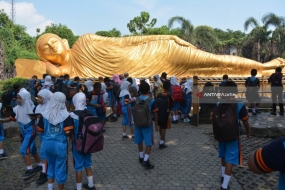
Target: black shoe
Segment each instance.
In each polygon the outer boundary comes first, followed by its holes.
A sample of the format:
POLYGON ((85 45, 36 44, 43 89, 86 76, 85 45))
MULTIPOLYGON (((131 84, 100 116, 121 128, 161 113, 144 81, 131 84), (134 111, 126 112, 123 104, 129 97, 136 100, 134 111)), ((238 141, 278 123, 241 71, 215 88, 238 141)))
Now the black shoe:
POLYGON ((144 158, 140 158, 139 156, 139 163, 142 164, 143 164, 143 162, 144 158))
POLYGON ((26 172, 20 177, 24 179, 25 179, 29 178, 35 174, 34 170, 32 169, 28 170, 24 171, 26 172))
POLYGON ((224 177, 221 177, 221 185, 223 183, 224 179, 224 177))
POLYGON ((3 152, 4 153, 0 154, 0 160, 7 159, 9 157, 3 152))
POLYGON ((38 185, 41 185, 47 182, 47 175, 48 174, 44 173, 41 172, 39 177, 36 181, 37 186, 38 185))
POLYGON ((90 190, 96 190, 95 186, 91 187, 88 186, 88 184, 83 184, 83 186, 81 186, 85 189, 90 190))
POLYGON ((256 112, 252 112, 252 115, 255 116, 256 116, 256 112))
POLYGON ((42 171, 42 166, 37 165, 33 170, 35 171, 33 172, 37 172, 42 171))
POLYGON ((136 139, 135 138, 134 134, 132 137, 132 140, 136 139))
POLYGON ((108 121, 112 122, 116 122, 117 121, 117 117, 113 117, 108 121))
POLYGON ((276 112, 270 112, 271 115, 276 115, 276 112))
POLYGON ((127 135, 123 136, 122 135, 122 139, 129 139, 129 136, 127 135))
POLYGON ((284 112, 280 112, 279 114, 280 116, 284 116, 284 112))
POLYGON ((162 149, 167 148, 167 144, 166 146, 163 142, 163 144, 159 144, 159 149, 162 149))
POLYGON ((143 161, 142 166, 147 169, 153 169, 154 167, 154 165, 151 165, 150 160, 149 162, 149 158, 147 161, 143 161))

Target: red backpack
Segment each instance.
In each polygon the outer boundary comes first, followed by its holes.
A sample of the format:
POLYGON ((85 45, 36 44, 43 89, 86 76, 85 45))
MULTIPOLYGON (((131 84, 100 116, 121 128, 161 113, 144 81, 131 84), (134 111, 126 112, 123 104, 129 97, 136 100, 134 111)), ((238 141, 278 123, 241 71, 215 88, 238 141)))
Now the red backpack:
POLYGON ((183 99, 183 95, 182 90, 180 86, 173 86, 173 89, 172 94, 174 102, 181 102, 183 99))

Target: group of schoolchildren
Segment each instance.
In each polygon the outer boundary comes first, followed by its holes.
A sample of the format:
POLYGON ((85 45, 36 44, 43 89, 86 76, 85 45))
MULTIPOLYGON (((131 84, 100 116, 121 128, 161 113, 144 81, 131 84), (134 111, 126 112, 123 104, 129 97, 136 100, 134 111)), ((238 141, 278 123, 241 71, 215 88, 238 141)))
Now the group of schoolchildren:
MULTIPOLYGON (((170 128, 170 113, 173 109, 175 103, 171 94, 175 85, 181 85, 172 82, 178 80, 166 80, 166 76, 161 78, 157 75, 154 76, 155 83, 152 92, 148 80, 138 81, 129 77, 125 74, 126 78, 120 79, 118 75, 114 75, 113 80, 107 77, 104 78, 100 77, 98 82, 93 83, 91 80, 87 80, 84 84, 85 89, 80 89, 71 99, 61 92, 55 92, 55 83, 50 76, 45 76, 45 81, 41 80, 37 84, 35 75, 33 85, 35 88, 28 91, 24 88, 15 85, 15 92, 16 96, 10 101, 13 103, 13 110, 9 118, 0 120, 1 125, 6 122, 13 121, 17 121, 20 126, 21 142, 20 152, 24 159, 26 164, 26 171, 22 176, 23 180, 29 178, 39 171, 41 171, 37 184, 43 184, 47 181, 49 190, 53 189, 54 179, 56 179, 58 185, 58 189, 63 189, 67 178, 67 155, 68 137, 73 141, 72 151, 74 162, 74 167, 76 171, 76 188, 79 190, 83 188, 88 189, 95 189, 91 167, 92 163, 91 154, 83 154, 77 151, 74 147, 74 138, 78 137, 79 117, 75 112, 68 112, 67 107, 72 104, 75 111, 88 109, 94 116, 98 116, 103 124, 105 121, 106 104, 108 101, 113 110, 113 118, 109 121, 115 121, 118 113, 118 101, 121 107, 119 112, 123 118, 123 139, 129 138, 126 134, 126 126, 130 126, 133 136, 134 143, 138 144, 139 154, 139 163, 144 167, 148 169, 154 168, 149 159, 150 151, 154 141, 153 136, 153 130, 152 121, 149 126, 139 127, 134 127, 134 121, 132 117, 132 110, 136 103, 140 101, 146 101, 150 110, 152 118, 155 122, 155 130, 160 132, 161 137, 159 145, 160 149, 166 148, 165 141, 166 128, 170 128), (164 120, 158 119, 158 107, 156 103, 159 98, 166 99, 164 107, 164 120), (39 156, 35 143, 35 138, 39 134, 41 144, 39 156), (82 185, 82 171, 84 167, 86 171, 88 183, 82 185), (119 98, 116 97, 114 91, 118 83, 120 89, 119 98), (33 167, 29 154, 32 155, 37 165, 33 167), (32 100, 32 95, 36 96, 37 102, 37 107, 32 100), (146 147, 143 151, 143 142, 145 142, 146 147)), ((3 145, 4 136, 2 127, 0 138, 0 150, 1 159, 8 158, 4 152, 3 145)), ((67 75, 63 80, 68 86, 72 87, 72 83, 67 75)), ((184 86, 185 92, 193 88, 184 86)))
MULTIPOLYGON (((99 82, 94 83, 89 79, 82 85, 86 88, 75 94, 70 100, 74 107, 74 110, 88 110, 94 115, 98 116, 103 123, 106 121, 105 113, 107 101, 113 110, 113 117, 109 120, 114 123, 120 113, 123 117, 122 122, 122 128, 123 132, 122 139, 129 139, 125 128, 129 127, 132 134, 132 138, 138 146, 139 154, 139 163, 145 168, 150 169, 154 168, 149 159, 151 148, 154 142, 153 127, 152 122, 148 126, 140 127, 135 125, 134 110, 136 105, 142 102, 146 102, 148 106, 155 124, 155 130, 160 133, 159 149, 166 149, 165 140, 166 129, 170 129, 170 123, 176 124, 180 116, 178 110, 181 109, 181 119, 187 122, 186 118, 191 108, 192 90, 193 82, 191 78, 185 80, 184 83, 178 83, 177 77, 173 76, 170 80, 166 79, 166 73, 160 75, 154 75, 154 81, 152 89, 148 80, 137 81, 135 78, 130 78, 126 72, 124 75, 114 75, 112 79, 108 78, 99 77, 99 82), (175 101, 174 97, 179 90, 178 87, 182 90, 183 98, 187 102, 182 104, 181 101, 175 101), (118 97, 114 94, 118 84, 120 88, 118 97), (145 142, 145 151, 142 143, 145 142)), ((46 76, 43 85, 36 93, 38 105, 35 107, 31 99, 32 92, 29 92, 16 86, 16 98, 13 98, 12 102, 14 106, 12 114, 8 119, 0 121, 2 123, 10 121, 18 121, 22 140, 20 152, 24 158, 27 169, 22 178, 29 178, 38 171, 42 171, 36 183, 43 184, 48 180, 48 190, 53 189, 54 178, 56 179, 59 189, 63 189, 67 176, 67 153, 68 137, 71 139, 78 137, 79 127, 79 116, 74 112, 68 112, 66 103, 68 99, 65 94, 58 92, 52 93, 53 90, 52 83, 49 83, 49 76, 46 76), (35 140, 37 133, 39 133, 41 142, 40 155, 38 155, 35 140), (31 154, 37 164, 33 169, 29 155, 31 154)), ((285 185, 283 165, 281 161, 285 155, 284 146, 285 140, 282 138, 277 140, 257 151, 251 156, 248 163, 251 170, 256 173, 268 173, 274 170, 280 171, 279 186, 281 190, 285 185), (272 162, 272 158, 280 161, 272 162), (272 150, 277 153, 279 154, 272 154, 272 150)), ((239 138, 231 141, 219 140, 219 156, 221 159, 221 169, 222 173, 221 178, 221 190, 229 189, 229 183, 231 176, 233 166, 241 163, 240 141, 239 138)), ((75 141, 73 140, 72 152, 74 161, 74 167, 76 171, 76 188, 80 190, 82 187, 86 189, 96 189, 93 182, 91 154, 83 154, 74 149, 75 141), (82 171, 84 167, 86 171, 88 184, 82 184, 82 171)), ((237 102, 237 119, 242 121, 247 131, 247 137, 251 136, 248 121, 248 113, 243 103, 237 102)), ((237 93, 237 86, 235 82, 227 80, 225 77, 222 84, 224 92, 233 94, 237 93)), ((3 126, 0 124, 0 153, 2 160, 7 157, 3 150, 3 126)), ((217 105, 226 103, 222 101, 234 100, 233 96, 226 99, 222 99, 217 105)), ((254 81, 256 73, 253 68, 251 78, 247 79, 254 81)), ((277 68, 276 75, 282 72, 277 68)), ((72 82, 65 80, 70 86, 72 82)), ((215 117, 212 112, 211 121, 215 117)), ((252 107, 252 111, 259 109, 252 107)), ((251 82, 246 81, 246 85, 251 82)), ((274 81, 273 76, 271 80, 274 81)))

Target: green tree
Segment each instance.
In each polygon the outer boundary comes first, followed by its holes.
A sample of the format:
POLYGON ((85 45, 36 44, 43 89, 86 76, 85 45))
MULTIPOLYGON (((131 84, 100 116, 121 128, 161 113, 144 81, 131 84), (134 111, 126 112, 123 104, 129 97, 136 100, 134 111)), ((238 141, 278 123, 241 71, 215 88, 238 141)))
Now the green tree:
POLYGON ((149 28, 151 28, 156 24, 157 20, 156 18, 152 19, 149 24, 150 16, 148 12, 141 12, 139 16, 136 17, 127 24, 127 26, 130 32, 136 35, 139 34, 146 34, 149 28))
POLYGON ((14 24, 3 10, 1 10, 0 13, 0 43, 2 43, 4 47, 4 63, 11 68, 14 64, 14 63, 17 58, 38 59, 35 50, 35 39, 27 34, 26 31, 26 27, 21 25, 14 24))
POLYGON ((96 34, 101 36, 110 37, 120 37, 121 36, 121 32, 115 28, 111 29, 113 30, 105 31, 97 31, 96 34))
POLYGON ((48 26, 46 26, 45 31, 41 34, 48 33, 53 33, 57 35, 62 38, 67 39, 70 47, 72 47, 75 42, 77 39, 74 35, 71 29, 69 29, 66 25, 60 24, 57 25, 57 24, 52 23, 48 26))
POLYGON ((199 26, 195 28, 194 31, 196 42, 195 46, 196 45, 199 49, 202 49, 208 52, 215 53, 216 53, 216 47, 218 43, 218 38, 213 28, 208 26, 199 26))
POLYGON ((282 56, 280 57, 285 57, 285 18, 281 16, 278 16, 273 13, 266 13, 262 18, 262 22, 263 22, 265 27, 271 26, 275 27, 275 30, 273 31, 271 41, 272 57, 277 57, 282 56), (277 52, 273 51, 277 48, 277 52))
POLYGON ((177 22, 180 24, 181 24, 181 38, 191 43, 193 43, 195 42, 194 35, 193 30, 194 32, 194 27, 192 23, 188 20, 180 16, 176 16, 171 18, 170 19, 168 22, 168 27, 171 29, 174 23, 177 22))
MULTIPOLYGON (((257 61, 260 62, 261 60, 261 52, 265 53, 269 51, 266 50, 265 44, 268 42, 269 36, 271 32, 269 31, 268 33, 267 28, 268 27, 262 26, 261 27, 257 20, 253 17, 250 17, 245 21, 244 26, 245 31, 247 31, 249 27, 250 26, 254 27, 252 31, 249 33, 248 38, 246 41, 246 43, 257 43, 257 61)), ((265 57, 265 54, 262 56, 265 57)))
POLYGON ((164 25, 159 28, 152 28, 148 29, 147 33, 145 34, 150 35, 175 35, 179 37, 181 37, 181 32, 180 28, 171 29, 171 31, 168 27, 164 25))

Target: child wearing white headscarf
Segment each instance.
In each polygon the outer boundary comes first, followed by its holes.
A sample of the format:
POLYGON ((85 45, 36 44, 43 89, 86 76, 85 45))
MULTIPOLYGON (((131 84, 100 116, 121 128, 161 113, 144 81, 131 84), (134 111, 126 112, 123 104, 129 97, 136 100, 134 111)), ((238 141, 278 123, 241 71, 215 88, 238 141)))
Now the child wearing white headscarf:
POLYGON ((93 82, 90 80, 88 80, 84 83, 87 88, 87 91, 90 92, 93 90, 93 82))
MULTIPOLYGON (((178 124, 179 116, 178 112, 180 104, 180 102, 175 102, 175 98, 174 101, 174 105, 172 111, 172 122, 170 123, 174 124, 178 124)), ((171 82, 171 90, 173 96, 173 89, 179 87, 180 89, 180 85, 178 81, 176 76, 172 76, 171 79, 170 84, 171 82)))
POLYGON ((190 122, 190 119, 188 117, 191 110, 192 102, 192 95, 193 83, 193 79, 191 78, 187 80, 186 83, 183 84, 183 92, 186 102, 187 103, 183 106, 182 107, 181 112, 182 110, 181 119, 185 122, 190 122))
POLYGON ((30 114, 33 113, 34 105, 31 100, 31 95, 26 90, 22 90, 17 94, 18 105, 13 108, 13 111, 9 119, 3 120, 1 120, 1 123, 12 121, 18 121, 18 122, 20 126, 20 132, 22 140, 22 143, 20 148, 20 152, 22 156, 23 156, 26 163, 27 169, 25 173, 21 178, 27 179, 28 178, 35 174, 36 171, 38 171, 42 170, 42 164, 39 157, 35 143, 36 133, 36 128, 34 124, 35 121, 30 119, 30 117, 26 114, 30 114), (37 166, 33 169, 30 158, 29 154, 32 154, 34 158, 37 163, 37 166))
POLYGON ((106 85, 103 83, 101 83, 101 92, 103 95, 103 97, 105 105, 106 105, 106 102, 108 98, 108 93, 106 91, 106 85))
POLYGON ((155 74, 154 77, 154 81, 155 81, 153 85, 154 85, 153 90, 154 97, 156 97, 158 94, 163 92, 164 91, 163 88, 163 84, 160 79, 160 76, 157 74, 155 74))
POLYGON ((48 179, 48 190, 53 189, 54 176, 58 184, 58 189, 62 190, 66 181, 67 177, 67 143, 68 145, 67 139, 67 135, 70 134, 73 129, 73 121, 69 113, 66 108, 65 102, 66 98, 64 94, 60 92, 55 92, 51 98, 49 108, 43 112, 41 117, 38 123, 38 131, 45 134, 45 155, 48 165, 47 175, 48 179))
MULTIPOLYGON (((37 95, 37 99, 38 105, 35 110, 35 113, 41 113, 47 110, 49 107, 50 100, 53 94, 50 90, 45 89, 41 89, 37 95)), ((43 162, 42 166, 42 170, 38 179, 36 182, 36 184, 40 185, 45 183, 47 180, 46 169, 47 163, 46 165, 45 155, 45 151, 44 147, 45 139, 44 134, 40 134, 41 147, 40 148, 40 158, 43 162)))
POLYGON ((41 89, 41 90, 46 89, 52 91, 54 90, 53 82, 52 81, 51 76, 46 76, 44 81, 45 81, 41 89))
MULTIPOLYGON (((87 177, 88 184, 83 184, 83 188, 88 189, 94 188, 95 189, 93 181, 93 178, 91 166, 92 166, 91 153, 83 154, 77 151, 76 148, 76 143, 75 145, 76 140, 74 138, 73 142, 72 151, 74 163, 74 167, 76 171, 76 182, 77 190, 81 190, 82 188, 82 174, 83 167, 85 168, 87 177)), ((73 97, 73 103, 76 111, 88 112, 87 108, 86 107, 86 97, 84 93, 80 92, 73 97)), ((74 125, 74 137, 76 138, 78 137, 79 123, 79 116, 77 115, 73 112, 71 112, 70 115, 73 119, 74 125)))
POLYGON ((123 117, 122 126, 123 134, 122 139, 127 139, 129 138, 126 133, 126 127, 129 126, 132 134, 132 139, 134 139, 134 130, 133 123, 134 125, 131 108, 131 104, 134 100, 134 98, 132 98, 129 92, 129 88, 131 84, 130 82, 126 81, 124 81, 121 86, 120 99, 120 100, 122 107, 122 113, 123 117))

